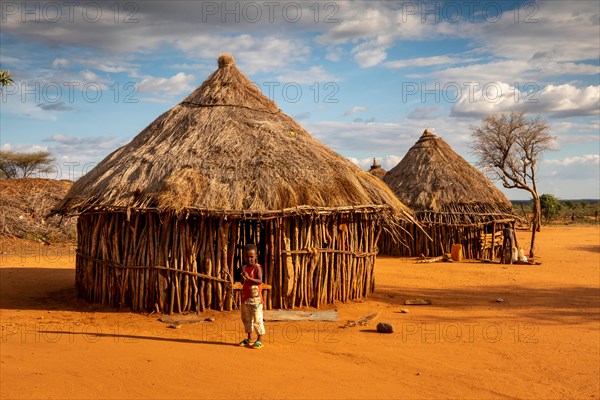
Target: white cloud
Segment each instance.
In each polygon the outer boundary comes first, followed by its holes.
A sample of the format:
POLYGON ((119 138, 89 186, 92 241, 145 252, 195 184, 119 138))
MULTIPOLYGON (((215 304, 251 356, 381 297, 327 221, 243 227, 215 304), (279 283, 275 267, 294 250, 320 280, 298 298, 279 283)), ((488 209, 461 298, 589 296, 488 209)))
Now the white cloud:
POLYGON ((386 51, 391 42, 391 38, 387 36, 379 36, 374 40, 368 41, 360 44, 354 47, 351 52, 354 56, 354 58, 360 67, 365 68, 371 67, 379 64, 387 58, 387 53, 386 51))
MULTIPOLYGON (((316 38, 317 43, 325 45, 340 45, 352 43, 351 53, 359 66, 363 68, 373 67, 381 63, 387 58, 388 50, 398 42, 412 40, 421 40, 441 34, 447 37, 457 37, 462 35, 460 28, 454 24, 443 21, 436 24, 431 18, 423 22, 419 13, 412 15, 404 10, 402 5, 394 2, 368 2, 359 1, 341 3, 339 10, 339 23, 326 26, 327 30, 316 38)), ((410 3, 419 6, 418 2, 410 3)))
MULTIPOLYGON (((506 81, 523 78, 521 72, 529 72, 528 77, 535 80, 539 77, 580 73, 590 75, 599 73, 596 65, 576 63, 581 61, 595 60, 600 41, 597 34, 599 16, 597 3, 592 1, 579 1, 575 7, 573 3, 550 1, 539 1, 531 4, 526 4, 509 10, 509 3, 495 3, 503 12, 498 19, 481 17, 482 4, 474 2, 470 7, 475 7, 469 12, 466 5, 453 2, 463 15, 457 22, 449 21, 449 16, 445 15, 439 3, 429 4, 417 2, 396 3, 376 2, 354 2, 351 7, 345 5, 340 7, 340 23, 332 26, 317 38, 317 43, 335 45, 352 43, 356 62, 362 67, 370 67, 385 61, 389 48, 402 41, 421 40, 437 37, 466 39, 482 53, 491 55, 497 59, 492 63, 518 62, 520 66, 513 64, 513 68, 503 69, 501 64, 494 68, 502 74, 497 76, 491 71, 482 78, 463 74, 459 78, 489 81, 501 80, 506 81), (433 7, 435 15, 426 15, 426 10, 433 7), (560 35, 556 34, 556 26, 560 26, 560 35)), ((444 59, 440 56, 433 56, 429 61, 427 57, 414 59, 412 64, 407 64, 404 60, 386 62, 388 68, 405 68, 411 66, 426 66, 465 63, 464 59, 444 59)))
POLYGON ((586 144, 586 146, 595 145, 600 154, 600 147, 597 146, 600 142, 600 135, 597 133, 600 132, 600 119, 593 119, 592 121, 586 122, 579 122, 560 120, 556 120, 550 121, 549 125, 551 133, 557 136, 560 147, 571 146, 576 146, 582 144, 586 144))
POLYGON ((89 70, 85 70, 80 72, 81 76, 86 80, 90 82, 96 82, 100 81, 100 78, 93 72, 89 70))
POLYGON ((28 153, 44 151, 48 151, 48 147, 44 146, 32 144, 19 144, 13 145, 10 143, 5 143, 0 147, 4 151, 12 151, 17 152, 28 153))
POLYGON ((506 13, 497 23, 473 24, 463 27, 471 31, 466 33, 477 39, 484 47, 497 56, 509 59, 528 60, 536 54, 545 54, 552 60, 556 62, 571 62, 596 59, 600 40, 598 33, 599 10, 597 1, 577 1, 576 3, 556 1, 538 1, 533 3, 534 7, 522 7, 517 14, 514 10, 506 13))
POLYGON ((352 108, 344 112, 343 116, 350 116, 356 113, 366 111, 369 109, 365 106, 353 106, 352 108))
MULTIPOLYGON (((276 22, 269 21, 267 6, 260 3, 254 3, 263 9, 263 17, 255 23, 243 18, 235 24, 233 17, 226 24, 222 23, 220 13, 205 20, 206 13, 205 6, 207 2, 173 1, 168 4, 139 3, 134 14, 139 23, 114 23, 114 10, 104 10, 99 21, 91 23, 83 18, 85 5, 72 5, 73 21, 64 20, 60 23, 38 24, 31 22, 22 22, 18 15, 10 15, 2 26, 3 31, 28 41, 42 43, 51 48, 62 47, 93 49, 97 56, 108 55, 112 56, 125 55, 132 59, 143 53, 157 51, 166 46, 184 51, 191 60, 204 59, 216 60, 221 53, 229 52, 234 54, 247 73, 280 71, 297 62, 304 61, 310 49, 301 35, 296 35, 297 30, 309 25, 318 31, 326 28, 327 24, 315 24, 311 17, 310 3, 302 4, 304 17, 297 25, 282 17, 282 4, 277 5, 276 22)), ((93 67, 109 73, 128 72, 127 66, 99 62, 93 67)), ((119 13, 120 19, 127 18, 128 12, 119 13)), ((218 7, 231 7, 220 2, 214 3, 218 7)), ((241 7, 239 2, 232 7, 241 7)))
POLYGON ((331 24, 330 29, 325 33, 318 37, 317 41, 321 43, 334 44, 342 44, 360 39, 376 37, 380 32, 389 30, 393 25, 393 18, 389 10, 381 9, 376 9, 381 3, 375 2, 368 4, 361 2, 355 2, 352 7, 348 7, 348 3, 344 4, 340 7, 340 22, 336 24, 331 24))
POLYGON ((101 160, 113 151, 127 143, 130 139, 106 136, 79 137, 66 134, 54 134, 42 141, 49 144, 43 148, 48 151, 57 159, 54 163, 56 171, 47 178, 60 179, 69 179, 73 180, 78 178, 90 170, 101 160))
POLYGON ((53 61, 52 66, 56 68, 59 67, 65 67, 69 65, 69 61, 67 59, 63 58, 58 58, 53 61))
POLYGON ((420 75, 415 75, 415 77, 428 77, 446 82, 456 82, 462 85, 466 82, 475 82, 482 85, 491 82, 502 81, 509 82, 517 80, 526 81, 533 80, 534 70, 526 61, 520 60, 502 60, 485 63, 446 68, 442 70, 420 75))
POLYGON ((490 82, 483 85, 472 86, 473 90, 462 90, 460 99, 453 104, 452 111, 452 116, 463 116, 480 117, 498 112, 521 111, 529 113, 544 113, 557 118, 562 118, 578 116, 597 116, 599 112, 598 105, 600 101, 600 86, 591 86, 579 88, 569 84, 559 85, 548 85, 541 89, 530 85, 531 92, 526 92, 527 87, 521 88, 516 88, 504 82, 490 82))
POLYGON ((89 69, 100 71, 107 73, 126 73, 131 77, 137 78, 140 65, 126 60, 132 56, 124 56, 114 55, 108 56, 98 55, 97 57, 91 58, 83 58, 79 57, 72 60, 72 63, 85 66, 89 69))
POLYGON ((129 72, 131 69, 124 66, 110 65, 103 64, 99 64, 96 68, 104 72, 112 73, 129 72))
POLYGON ((290 39, 278 36, 256 37, 246 34, 231 37, 227 36, 209 35, 204 34, 200 35, 194 35, 175 40, 174 45, 187 53, 190 57, 216 59, 221 53, 230 53, 235 55, 236 61, 240 68, 249 74, 258 72, 283 70, 293 63, 305 61, 310 49, 300 39, 290 39))
POLYGON ((325 69, 321 66, 313 66, 306 70, 287 70, 284 74, 278 75, 276 79, 280 82, 303 84, 313 84, 319 82, 321 83, 326 82, 337 82, 341 79, 325 71, 325 69))
MULTIPOLYGON (((533 83, 538 85, 541 81, 566 75, 596 75, 600 73, 600 67, 589 64, 584 64, 548 62, 543 63, 514 59, 503 59, 483 63, 451 67, 423 74, 417 73, 408 76, 412 78, 429 78, 444 82, 456 82, 463 85, 467 82, 476 82, 482 85, 494 81, 515 82, 522 86, 533 83)), ((457 59, 455 63, 460 63, 457 59)), ((401 61, 400 66, 404 65, 401 61)))
MULTIPOLYGON (((356 61, 363 67, 375 66, 385 60, 389 49, 402 42, 436 38, 469 40, 470 44, 499 59, 525 61, 542 60, 558 63, 572 63, 571 67, 591 73, 593 66, 575 66, 578 61, 595 60, 599 45, 598 30, 599 13, 596 1, 561 2, 557 1, 539 1, 520 5, 517 10, 507 9, 514 4, 494 3, 504 13, 495 21, 481 19, 482 3, 474 2, 473 10, 460 2, 406 2, 364 1, 319 3, 320 15, 315 14, 315 4, 297 2, 302 9, 302 19, 296 23, 291 23, 282 10, 283 4, 277 3, 273 21, 268 19, 271 14, 262 2, 254 2, 261 9, 262 17, 257 21, 252 21, 243 13, 237 13, 238 22, 231 15, 223 24, 223 14, 206 15, 206 2, 174 1, 167 4, 143 2, 133 16, 141 23, 115 23, 113 11, 106 10, 99 22, 91 23, 81 18, 84 12, 82 3, 72 8, 76 19, 69 23, 43 24, 29 22, 23 23, 19 15, 11 15, 3 25, 3 31, 15 36, 43 42, 50 47, 67 46, 98 49, 121 53, 136 53, 156 50, 163 46, 174 46, 187 52, 190 57, 215 58, 223 50, 245 55, 240 58, 249 72, 269 70, 265 67, 272 63, 271 71, 291 64, 301 58, 308 46, 298 33, 309 31, 316 33, 316 44, 328 47, 327 60, 340 60, 342 46, 350 45, 356 61), (453 22, 443 11, 448 4, 459 8, 462 17, 453 22), (432 7, 435 15, 427 15, 427 9, 432 7)), ((225 3, 214 2, 217 8, 225 8, 225 3)), ((240 8, 240 3, 235 3, 231 8, 240 8)), ((125 18, 128 13, 122 13, 120 17, 125 18)), ((495 80, 506 80, 496 76, 495 80)))
POLYGON ((146 76, 139 84, 139 91, 149 93, 161 93, 170 96, 185 94, 193 90, 193 86, 190 85, 196 78, 192 75, 187 75, 182 72, 180 72, 169 78, 146 76))
POLYGON ((28 71, 23 80, 15 80, 14 84, 3 89, 2 94, 2 113, 23 116, 34 119, 49 120, 57 120, 56 112, 76 110, 74 104, 82 100, 93 99, 102 94, 93 93, 110 91, 107 85, 115 82, 100 77, 92 71, 87 70, 72 72, 63 69, 51 70, 40 70, 28 71))
POLYGON ((596 116, 599 114, 600 94, 600 85, 596 86, 589 86, 582 88, 578 88, 569 84, 562 85, 549 85, 540 91, 537 112, 545 112, 557 117, 588 116, 596 116))
POLYGON ((56 121, 57 117, 56 112, 40 110, 40 105, 46 104, 40 101, 36 102, 32 101, 33 96, 29 96, 30 101, 22 101, 22 93, 16 92, 13 94, 9 94, 5 87, 3 94, 3 98, 1 107, 2 115, 13 115, 21 118, 25 117, 26 119, 50 121, 56 121))
POLYGON ((539 193, 549 193, 564 199, 591 198, 600 198, 600 155, 596 154, 584 154, 579 156, 575 156, 558 159, 553 159, 543 160, 539 172, 540 186, 539 193))
POLYGON ((600 165, 600 155, 596 154, 586 154, 586 155, 570 157, 565 158, 561 159, 549 159, 543 162, 549 165, 553 165, 568 166, 576 164, 583 165, 600 165))
POLYGON ((476 58, 461 57, 445 56, 433 56, 427 57, 414 58, 403 60, 397 60, 385 62, 383 65, 388 68, 395 69, 407 68, 416 67, 424 67, 441 65, 452 64, 461 64, 473 62, 479 60, 476 58))
POLYGON ((341 61, 342 57, 343 57, 344 51, 342 47, 338 46, 331 46, 327 48, 326 59, 330 61, 337 62, 341 61))
POLYGON ((471 120, 453 119, 444 117, 422 120, 413 120, 405 119, 398 122, 390 123, 373 122, 369 123, 360 123, 331 121, 307 122, 303 125, 315 138, 342 154, 351 155, 359 159, 371 157, 383 157, 391 154, 404 155, 408 150, 419 138, 423 132, 427 128, 450 144, 455 151, 465 158, 469 158, 468 146, 471 140, 470 131, 471 120))

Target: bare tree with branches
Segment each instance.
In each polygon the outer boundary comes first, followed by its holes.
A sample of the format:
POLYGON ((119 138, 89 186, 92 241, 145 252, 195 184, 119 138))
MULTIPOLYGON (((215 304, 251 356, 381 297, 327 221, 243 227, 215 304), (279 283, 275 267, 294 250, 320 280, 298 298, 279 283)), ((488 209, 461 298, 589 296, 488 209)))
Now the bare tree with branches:
POLYGON ((484 118, 481 124, 472 128, 473 141, 472 146, 472 152, 479 157, 479 165, 490 178, 501 181, 505 188, 514 188, 526 190, 531 194, 533 203, 532 234, 530 252, 532 257, 534 250, 535 232, 540 230, 541 224, 541 216, 540 197, 537 191, 537 171, 544 151, 553 149, 553 145, 555 138, 548 133, 548 124, 538 116, 532 119, 525 118, 523 112, 513 112, 509 114, 500 113, 484 118))

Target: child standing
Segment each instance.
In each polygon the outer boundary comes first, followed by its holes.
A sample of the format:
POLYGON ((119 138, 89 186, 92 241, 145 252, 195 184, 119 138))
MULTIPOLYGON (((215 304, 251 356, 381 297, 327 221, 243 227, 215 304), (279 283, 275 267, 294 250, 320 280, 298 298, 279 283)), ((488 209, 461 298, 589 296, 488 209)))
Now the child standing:
POLYGON ((244 258, 245 264, 242 268, 241 273, 244 280, 242 291, 241 308, 241 317, 247 334, 247 338, 240 342, 239 346, 250 346, 251 334, 254 329, 256 329, 257 339, 251 347, 257 349, 263 348, 262 340, 262 336, 265 332, 263 320, 262 278, 262 268, 257 262, 257 247, 253 244, 249 244, 244 247, 244 258))

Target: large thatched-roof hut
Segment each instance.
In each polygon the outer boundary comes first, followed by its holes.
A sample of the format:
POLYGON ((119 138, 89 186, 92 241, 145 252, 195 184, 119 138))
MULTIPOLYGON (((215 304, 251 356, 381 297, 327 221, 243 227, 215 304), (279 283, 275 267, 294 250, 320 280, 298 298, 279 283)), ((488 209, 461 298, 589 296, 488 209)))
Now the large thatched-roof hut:
POLYGON ((504 223, 514 223, 515 219, 510 201, 494 185, 488 178, 453 150, 444 140, 425 130, 422 136, 409 150, 402 160, 385 175, 384 180, 402 202, 413 209, 424 230, 417 227, 410 229, 414 239, 409 247, 399 245, 384 234, 380 242, 381 252, 385 254, 417 256, 423 255, 436 256, 450 252, 452 244, 461 244, 466 258, 490 258, 499 255, 501 240, 501 229, 504 223))
POLYGON ((219 57, 217 70, 182 102, 160 116, 129 143, 113 152, 76 183, 55 212, 78 214, 78 244, 76 266, 76 285, 80 295, 92 301, 139 310, 157 310, 161 312, 201 311, 206 308, 226 310, 236 306, 235 281, 239 279, 243 245, 250 242, 258 245, 265 283, 271 287, 270 300, 274 307, 314 306, 368 296, 373 289, 373 274, 378 236, 384 223, 391 225, 400 218, 412 218, 410 212, 383 183, 319 142, 259 91, 253 83, 237 69, 232 56, 219 57))

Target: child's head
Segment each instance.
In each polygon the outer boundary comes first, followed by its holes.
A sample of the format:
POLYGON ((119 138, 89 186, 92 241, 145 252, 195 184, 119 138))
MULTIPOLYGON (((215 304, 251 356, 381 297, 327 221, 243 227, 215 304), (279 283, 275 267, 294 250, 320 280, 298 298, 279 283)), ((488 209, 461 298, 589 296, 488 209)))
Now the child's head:
POLYGON ((252 244, 247 244, 244 248, 244 259, 247 265, 253 265, 257 263, 257 249, 256 245, 252 244))

